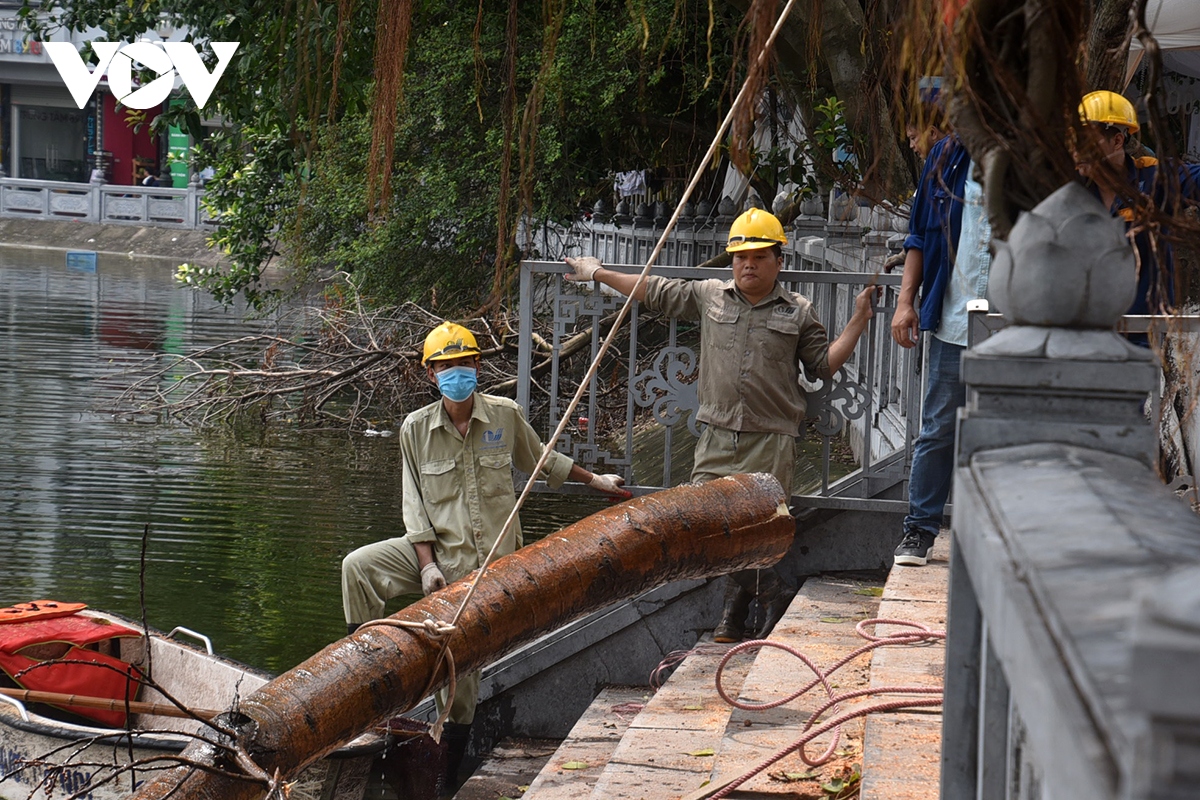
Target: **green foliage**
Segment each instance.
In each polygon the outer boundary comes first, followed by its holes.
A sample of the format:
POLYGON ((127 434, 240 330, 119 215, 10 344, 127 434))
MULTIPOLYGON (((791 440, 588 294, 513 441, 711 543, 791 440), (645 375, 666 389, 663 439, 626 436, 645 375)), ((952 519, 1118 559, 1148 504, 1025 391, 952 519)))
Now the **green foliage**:
MULTIPOLYGON (((363 290, 382 301, 435 298, 443 304, 473 304, 490 293, 497 264, 502 273, 515 261, 513 231, 497 231, 502 203, 510 220, 522 212, 529 226, 541 220, 566 220, 607 191, 613 171, 661 165, 692 165, 706 147, 719 115, 723 77, 728 75, 737 11, 677 0, 572 0, 543 4, 517 3, 515 104, 510 134, 505 126, 508 1, 444 2, 414 0, 387 213, 368 210, 367 182, 377 3, 361 1, 281 3, 270 0, 75 0, 48 14, 28 2, 24 10, 38 30, 102 28, 110 39, 134 40, 164 22, 188 29, 193 40, 238 41, 242 44, 202 114, 223 116, 228 126, 197 149, 195 168, 213 165, 217 175, 208 184, 210 210, 221 224, 212 241, 227 257, 220 269, 181 268, 180 279, 228 301, 242 294, 254 307, 270 302, 262 271, 279 252, 300 279, 333 270, 348 271, 363 290), (505 145, 512 147, 512 190, 506 198, 499 188, 505 145), (338 49, 339 9, 344 37, 335 96, 332 68, 338 49)), ((149 121, 156 131, 171 123, 199 133, 200 113, 187 101, 149 121)))
POLYGON ((845 115, 845 104, 836 97, 829 97, 823 102, 815 104, 814 110, 818 117, 818 123, 810 133, 807 143, 815 163, 828 165, 834 183, 842 189, 851 190, 859 185, 861 178, 857 155, 865 149, 852 137, 845 115))
MULTIPOLYGON (((478 41, 474 44, 475 15, 455 8, 427 9, 413 21, 387 216, 372 219, 363 187, 371 130, 363 115, 347 115, 321 141, 312 179, 302 200, 293 242, 297 264, 306 271, 340 269, 351 272, 363 292, 382 300, 411 300, 456 306, 480 304, 493 290, 493 270, 511 265, 518 253, 508 251, 510 232, 496 230, 500 204, 507 203, 514 219, 518 200, 524 200, 525 224, 532 226, 543 220, 567 221, 608 191, 613 171, 670 162, 690 163, 708 142, 694 127, 712 124, 719 86, 705 83, 708 63, 695 57, 707 35, 707 15, 668 0, 647 3, 634 15, 624 4, 591 2, 566 3, 550 61, 544 17, 520 4, 515 128, 529 115, 534 91, 541 91, 540 114, 523 142, 533 150, 525 175, 519 175, 519 142, 513 144, 513 194, 506 200, 499 187, 505 142, 503 111, 506 7, 485 3, 478 41), (644 46, 643 25, 653 32, 653 49, 644 46), (498 241, 508 243, 497 259, 498 241)), ((717 20, 719 30, 731 31, 728 21, 717 20)))
MULTIPOLYGON (((188 41, 239 41, 240 47, 202 112, 185 92, 179 96, 184 101, 149 119, 153 131, 162 132, 168 124, 180 125, 198 139, 203 135, 202 117, 221 117, 228 123, 223 132, 208 139, 198 151, 193 169, 213 165, 217 176, 207 184, 210 212, 219 216, 220 226, 212 242, 226 254, 226 267, 214 269, 181 268, 180 278, 228 302, 241 293, 257 308, 271 299, 261 280, 261 272, 276 252, 277 238, 299 195, 298 177, 308 157, 314 132, 324 123, 332 89, 331 68, 339 28, 337 3, 282 5, 272 0, 143 0, 135 4, 116 0, 73 0, 49 11, 31 0, 19 10, 36 38, 58 29, 80 32, 99 27, 109 40, 133 41, 165 24, 189 30, 188 41)), ((334 113, 363 113, 370 94, 374 4, 346 3, 351 15, 343 24, 345 45, 334 113)), ((204 46, 197 47, 211 70, 216 57, 204 46)))

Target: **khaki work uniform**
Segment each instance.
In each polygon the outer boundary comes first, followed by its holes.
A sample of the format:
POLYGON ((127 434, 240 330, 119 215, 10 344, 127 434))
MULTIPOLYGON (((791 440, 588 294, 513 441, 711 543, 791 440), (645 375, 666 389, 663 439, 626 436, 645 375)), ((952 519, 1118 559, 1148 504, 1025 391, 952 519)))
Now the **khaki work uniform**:
MULTIPOLYGON (((543 447, 518 404, 508 399, 477 393, 465 438, 454 425, 440 400, 408 415, 399 434, 403 463, 403 517, 407 535, 364 546, 347 555, 342 564, 342 596, 347 623, 361 623, 381 617, 387 600, 403 594, 421 594, 420 568, 413 543, 431 542, 437 562, 448 583, 459 579, 481 566, 516 503, 512 466, 532 473, 543 447)), ((479 672, 459 677, 450 717, 451 722, 471 723, 478 695, 479 672)), ((556 488, 565 481, 574 463, 569 457, 552 451, 542 473, 549 486, 556 488)), ((497 558, 514 552, 522 543, 519 518, 497 551, 497 558)), ((443 692, 438 694, 439 706, 444 702, 443 692)))
POLYGON ((696 445, 693 482, 744 472, 769 472, 778 478, 789 498, 795 466, 795 440, 806 411, 806 396, 798 381, 801 363, 810 377, 830 380, 828 336, 808 298, 785 289, 777 282, 769 294, 752 307, 731 280, 686 280, 649 276, 644 306, 675 318, 700 321, 701 337, 697 421, 708 424, 696 445))

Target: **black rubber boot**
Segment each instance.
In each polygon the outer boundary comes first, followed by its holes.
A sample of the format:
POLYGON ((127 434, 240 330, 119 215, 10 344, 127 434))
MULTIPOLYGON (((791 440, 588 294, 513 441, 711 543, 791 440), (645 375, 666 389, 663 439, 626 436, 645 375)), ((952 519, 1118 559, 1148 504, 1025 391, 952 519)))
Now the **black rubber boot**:
POLYGON ((347 635, 350 635, 356 632, 356 631, 361 625, 361 623, 347 623, 347 635))
POLYGON ((713 632, 713 641, 719 643, 737 643, 744 637, 746 618, 750 604, 754 597, 753 582, 746 586, 746 575, 753 581, 754 571, 750 570, 725 576, 726 585, 723 610, 721 619, 713 632))
POLYGON ((785 584, 773 570, 760 570, 758 591, 756 598, 758 608, 756 615, 760 614, 764 617, 762 623, 757 628, 755 635, 758 639, 766 638, 771 632, 788 608, 796 593, 785 584))
POLYGON ((443 797, 452 797, 459 787, 458 773, 463 761, 469 740, 471 725, 467 724, 448 722, 444 725, 441 739, 446 749, 446 762, 445 777, 440 791, 443 797))

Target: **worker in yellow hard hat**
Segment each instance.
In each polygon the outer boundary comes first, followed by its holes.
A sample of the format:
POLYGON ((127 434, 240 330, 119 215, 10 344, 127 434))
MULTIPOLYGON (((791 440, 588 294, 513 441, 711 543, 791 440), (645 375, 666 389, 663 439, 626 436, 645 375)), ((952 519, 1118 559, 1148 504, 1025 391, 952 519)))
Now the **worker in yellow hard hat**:
MULTIPOLYGON (((783 265, 782 246, 788 242, 780 221, 768 211, 752 208, 733 220, 726 249, 732 256, 732 278, 700 280, 670 279, 652 275, 639 286, 637 276, 605 269, 595 257, 568 258, 568 281, 597 281, 633 297, 648 308, 670 316, 699 321, 701 337, 697 421, 707 424, 696 445, 692 481, 703 481, 745 472, 767 472, 777 477, 782 487, 781 502, 790 498, 795 464, 795 441, 808 404, 799 383, 801 365, 810 377, 828 381, 851 355, 872 314, 873 287, 869 286, 857 295, 854 313, 839 337, 831 344, 810 300, 783 287, 777 279, 783 265)), ((734 642, 746 635, 749 604, 757 597, 767 612, 757 633, 764 636, 786 607, 787 594, 772 570, 751 570, 728 577, 723 615, 713 634, 717 642, 734 642)))
MULTIPOLYGON (((361 624, 382 617, 387 600, 406 594, 428 595, 475 570, 496 543, 516 503, 512 467, 532 474, 544 447, 517 402, 477 391, 481 351, 473 333, 461 325, 447 321, 433 329, 425 339, 422 359, 429 380, 439 388, 440 399, 408 415, 400 430, 404 535, 360 547, 345 557, 342 564, 342 598, 349 633, 353 633, 361 624)), ((455 696, 449 699, 445 690, 438 695, 439 710, 450 702, 449 722, 444 731, 450 762, 448 778, 454 779, 465 748, 478 697, 479 672, 458 678, 455 696)), ((567 480, 582 482, 608 495, 627 498, 622 475, 592 474, 561 453, 552 450, 541 474, 553 489, 567 480)), ((497 549, 497 558, 514 552, 523 540, 518 518, 497 549)))
MULTIPOLYGON (((1177 162, 1170 165, 1178 176, 1178 194, 1169 181, 1162 180, 1159 171, 1163 165, 1154 157, 1134 157, 1128 152, 1133 138, 1140 130, 1136 110, 1129 100, 1116 92, 1101 90, 1089 93, 1082 98, 1079 109, 1086 136, 1073 147, 1076 167, 1086 186, 1112 213, 1125 221, 1127 232, 1135 222, 1135 207, 1148 198, 1159 211, 1172 215, 1200 201, 1200 165, 1177 162)), ((1134 301, 1127 313, 1135 315, 1168 313, 1174 302, 1173 255, 1166 226, 1147 225, 1144 218, 1137 226, 1133 237, 1138 266, 1138 286, 1134 301)), ((1149 346, 1146 334, 1131 334, 1127 337, 1135 344, 1149 346)))
MULTIPOLYGON (((1124 161, 1126 148, 1132 135, 1138 133, 1140 128, 1133 104, 1127 98, 1115 92, 1103 90, 1092 92, 1084 96, 1079 107, 1080 118, 1088 124, 1088 131, 1094 135, 1086 138, 1073 149, 1077 171, 1085 177, 1090 177, 1101 162, 1107 162, 1118 169, 1124 161)), ((1116 192, 1110 188, 1103 193, 1109 198, 1106 204, 1110 206, 1116 192)))

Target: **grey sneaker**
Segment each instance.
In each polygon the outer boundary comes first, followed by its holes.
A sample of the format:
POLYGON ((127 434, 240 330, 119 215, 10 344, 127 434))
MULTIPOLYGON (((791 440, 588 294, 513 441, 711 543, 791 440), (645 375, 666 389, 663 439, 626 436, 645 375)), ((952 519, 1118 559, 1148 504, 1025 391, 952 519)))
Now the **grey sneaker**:
POLYGON ((904 538, 894 552, 894 564, 908 566, 922 566, 927 563, 929 554, 936 538, 934 534, 916 529, 910 529, 905 532, 904 538))

